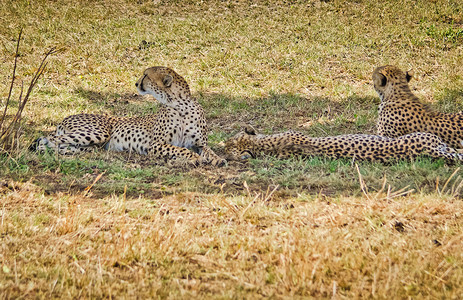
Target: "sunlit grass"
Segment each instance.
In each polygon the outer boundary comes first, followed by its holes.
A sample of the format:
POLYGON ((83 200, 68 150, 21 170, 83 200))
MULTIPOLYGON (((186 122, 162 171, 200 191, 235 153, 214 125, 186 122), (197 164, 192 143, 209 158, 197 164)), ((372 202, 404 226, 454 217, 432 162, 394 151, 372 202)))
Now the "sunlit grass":
POLYGON ((51 46, 62 50, 51 59, 24 112, 22 142, 24 148, 0 158, 0 294, 7 298, 136 298, 382 298, 459 298, 462 294, 462 234, 461 168, 425 158, 380 164, 353 161, 318 158, 279 160, 270 156, 244 163, 232 162, 224 168, 201 167, 193 170, 137 156, 98 151, 77 157, 28 153, 27 147, 36 137, 53 130, 65 116, 82 112, 134 116, 156 112, 158 104, 149 97, 136 96, 135 81, 146 67, 156 65, 170 66, 189 81, 192 91, 205 109, 211 131, 209 143, 220 154, 220 142, 237 132, 245 123, 253 125, 262 134, 294 129, 314 137, 350 133, 374 133, 379 100, 371 85, 371 73, 378 65, 393 64, 416 72, 411 84, 413 91, 440 111, 453 112, 463 110, 463 6, 461 1, 152 1, 4 1, 0 8, 0 112, 7 94, 18 31, 24 29, 13 99, 17 99, 21 80, 27 83, 34 72, 38 61, 51 46))
POLYGON ((461 232, 462 202, 449 194, 414 194, 406 197, 396 196, 395 191, 371 192, 363 196, 330 198, 323 195, 313 196, 301 195, 290 200, 282 200, 270 189, 263 193, 250 192, 245 196, 208 195, 189 192, 164 197, 153 201, 143 197, 128 201, 123 194, 115 195, 97 201, 78 195, 69 196, 62 193, 44 196, 42 191, 29 184, 12 183, 2 187, 0 198, 3 204, 0 232, 2 239, 2 295, 37 297, 66 295, 71 296, 106 297, 118 295, 145 297, 269 297, 277 295, 324 297, 363 297, 367 295, 382 298, 392 294, 396 297, 458 297, 461 293, 461 232))

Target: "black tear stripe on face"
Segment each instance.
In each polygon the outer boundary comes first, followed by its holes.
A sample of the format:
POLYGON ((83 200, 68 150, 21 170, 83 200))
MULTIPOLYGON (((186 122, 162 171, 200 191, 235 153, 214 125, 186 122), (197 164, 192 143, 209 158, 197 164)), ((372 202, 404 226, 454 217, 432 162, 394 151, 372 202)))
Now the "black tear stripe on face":
POLYGON ((387 78, 383 75, 381 75, 381 86, 385 86, 387 83, 387 78))

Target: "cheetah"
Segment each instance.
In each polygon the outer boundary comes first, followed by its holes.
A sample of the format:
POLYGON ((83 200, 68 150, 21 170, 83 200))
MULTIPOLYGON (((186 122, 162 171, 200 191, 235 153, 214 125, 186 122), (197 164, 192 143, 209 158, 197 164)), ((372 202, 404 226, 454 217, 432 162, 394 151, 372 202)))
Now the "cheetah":
POLYGON ((225 142, 225 152, 229 160, 242 160, 256 157, 261 154, 275 155, 279 158, 287 158, 294 155, 311 156, 322 156, 332 158, 351 158, 355 160, 360 160, 384 162, 395 159, 409 159, 424 155, 436 158, 443 158, 449 161, 463 161, 463 155, 443 142, 438 136, 428 133, 413 133, 394 138, 375 135, 359 134, 352 134, 314 138, 295 131, 291 131, 269 135, 257 134, 253 128, 249 125, 225 142))
POLYGON ((154 115, 130 118, 92 114, 79 114, 66 117, 57 127, 56 132, 50 136, 38 138, 35 145, 36 150, 42 151, 49 147, 60 154, 75 154, 88 151, 101 146, 110 151, 127 151, 148 155, 158 159, 162 158, 175 161, 184 161, 196 165, 200 163, 218 166, 224 165, 225 161, 213 152, 207 145, 207 126, 203 108, 191 95, 189 87, 185 79, 169 68, 157 66, 146 69, 135 85, 140 95, 152 95, 161 105, 159 111, 154 115))
POLYGON ((458 149, 462 149, 463 133, 463 114, 459 113, 447 113, 435 112, 426 104, 421 102, 411 91, 409 87, 409 82, 413 75, 412 71, 404 72, 395 66, 387 65, 375 69, 373 73, 373 78, 374 88, 378 94, 381 101, 378 114, 377 129, 377 134, 392 137, 397 137, 416 132, 426 132, 434 134, 438 136, 451 147, 458 149))

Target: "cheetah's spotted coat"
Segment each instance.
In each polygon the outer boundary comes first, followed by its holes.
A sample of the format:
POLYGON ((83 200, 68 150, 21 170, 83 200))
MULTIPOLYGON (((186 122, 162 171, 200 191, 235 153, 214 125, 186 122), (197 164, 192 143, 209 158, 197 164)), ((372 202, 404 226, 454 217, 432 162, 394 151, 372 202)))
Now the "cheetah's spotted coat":
POLYGON ((291 131, 272 135, 257 134, 252 127, 248 126, 243 130, 225 142, 225 151, 230 159, 239 160, 257 156, 261 154, 269 154, 284 158, 294 155, 315 156, 323 156, 333 158, 351 158, 359 160, 376 161, 385 162, 392 159, 409 159, 422 155, 426 155, 435 158, 443 158, 449 160, 463 160, 463 155, 451 148, 435 135, 428 133, 414 133, 394 138, 374 135, 358 134, 353 134, 315 138, 304 135, 298 132, 291 131))
POLYGON ((388 65, 379 67, 373 71, 373 81, 375 89, 379 95, 381 102, 379 108, 377 126, 378 134, 390 137, 398 137, 407 134, 417 132, 426 132, 434 134, 438 136, 451 147, 458 149, 463 148, 462 144, 463 138, 463 114, 459 113, 442 113, 431 110, 428 105, 421 102, 411 91, 408 84, 411 79, 413 74, 410 72, 403 72, 397 67, 388 65))
POLYGON ((153 67, 145 70, 143 74, 136 84, 139 93, 151 95, 159 101, 162 105, 157 114, 145 117, 126 118, 91 114, 80 114, 66 117, 53 135, 37 139, 37 150, 44 150, 48 147, 62 154, 74 154, 94 148, 103 146, 109 151, 131 151, 143 154, 147 154, 155 158, 164 158, 172 160, 185 160, 193 164, 204 163, 210 163, 214 165, 223 165, 225 161, 214 153, 207 145, 207 126, 203 110, 200 104, 191 96, 189 87, 185 79, 169 68, 163 67, 153 67))

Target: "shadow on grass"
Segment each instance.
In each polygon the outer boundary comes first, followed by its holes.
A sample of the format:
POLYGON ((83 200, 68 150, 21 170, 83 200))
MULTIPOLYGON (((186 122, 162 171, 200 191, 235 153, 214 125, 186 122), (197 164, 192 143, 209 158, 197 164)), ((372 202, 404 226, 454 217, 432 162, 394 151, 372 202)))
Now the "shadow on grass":
MULTIPOLYGON (((219 94, 201 93, 194 95, 203 106, 211 129, 215 133, 220 133, 220 136, 228 136, 234 134, 245 124, 251 124, 261 133, 274 133, 291 129, 300 131, 313 136, 324 136, 354 133, 374 134, 376 130, 377 109, 380 102, 378 97, 354 95, 340 100, 321 97, 308 98, 300 95, 285 93, 272 93, 266 97, 256 98, 234 97, 229 95, 219 94)), ((103 93, 80 88, 75 90, 76 94, 92 103, 105 108, 114 114, 133 116, 154 113, 158 110, 160 104, 151 97, 144 97, 134 93, 103 93)), ((438 102, 433 106, 437 111, 448 112, 456 112, 463 111, 463 89, 447 89, 438 97, 438 102)))
POLYGON ((119 93, 104 93, 79 87, 73 91, 75 94, 102 109, 107 110, 114 115, 125 116, 133 116, 144 115, 154 113, 158 110, 159 104, 153 97, 142 96, 135 92, 119 93))
POLYGON ((301 131, 314 136, 322 136, 352 133, 374 133, 379 99, 371 96, 362 97, 358 96, 352 96, 338 101, 328 98, 319 97, 309 98, 303 96, 291 94, 278 94, 272 93, 268 97, 258 98, 242 98, 219 94, 200 94, 198 98, 205 109, 209 124, 213 131, 217 132, 221 131, 227 134, 232 134, 239 130, 243 124, 251 124, 261 133, 273 133, 291 129, 301 131))
MULTIPOLYGON (((105 172, 104 176, 93 189, 94 195, 99 198, 109 194, 122 194, 127 186, 129 195, 136 198, 140 195, 155 199, 172 193, 187 192, 242 194, 247 192, 244 185, 245 180, 252 192, 265 193, 270 186, 279 186, 277 197, 283 199, 305 194, 333 196, 340 195, 357 195, 361 193, 357 171, 352 161, 317 158, 281 160, 269 157, 249 161, 244 163, 231 162, 224 168, 203 167, 196 169, 172 168, 160 165, 145 157, 136 159, 126 154, 108 154, 97 153, 92 157, 58 158, 29 154, 22 160, 5 158, 0 171, 5 177, 20 181, 31 180, 50 193, 68 191, 76 194, 92 183, 96 175, 105 172), (133 173, 135 169, 142 171, 133 173)), ((374 133, 379 98, 354 96, 338 101, 321 97, 310 98, 291 94, 271 94, 267 97, 257 98, 245 98, 216 94, 197 94, 196 96, 204 108, 212 131, 213 142, 217 142, 239 131, 243 123, 251 124, 262 133, 271 133, 294 129, 312 136, 322 136, 352 133, 374 133)), ((403 161, 386 164, 359 162, 363 178, 373 191, 381 188, 384 175, 395 189, 410 188, 422 192, 434 192, 437 181, 447 178, 457 168, 442 161, 419 159, 411 162, 403 161)), ((141 101, 149 98, 135 95, 103 94, 87 90, 77 90, 78 94, 92 102, 106 103, 117 102, 108 110, 117 115, 138 115, 152 111, 159 105, 149 101, 141 101)), ((461 90, 447 93, 454 99, 461 96, 461 90)))
MULTIPOLYGON (((212 132, 227 136, 233 134, 241 128, 243 124, 250 124, 263 133, 273 133, 291 129, 301 131, 313 136, 322 136, 352 133, 374 133, 379 99, 371 96, 353 96, 339 100, 321 97, 309 98, 299 95, 284 93, 272 93, 266 97, 254 98, 233 97, 229 95, 201 93, 194 95, 203 106, 212 132)), ((134 93, 103 93, 81 88, 75 90, 76 94, 94 104, 107 110, 111 113, 124 116, 134 116, 155 113, 159 107, 159 103, 151 97, 147 96, 143 97, 134 93)))
MULTIPOLYGON (((332 197, 358 195, 362 194, 356 165, 349 159, 328 159, 320 157, 308 158, 295 158, 283 160, 268 156, 243 162, 229 162, 227 166, 220 168, 208 166, 196 168, 174 167, 151 160, 147 157, 117 153, 109 155, 95 153, 82 157, 58 157, 51 155, 25 155, 16 158, 0 157, 0 186, 11 181, 30 181, 43 188, 43 194, 61 193, 76 194, 83 193, 96 179, 99 174, 104 174, 92 188, 91 196, 95 198, 103 198, 110 195, 122 195, 126 193, 127 198, 137 198, 141 196, 151 200, 174 194, 193 193, 238 195, 248 194, 248 190, 253 194, 259 193, 263 195, 279 186, 273 201, 285 201, 290 198, 299 198, 309 200, 313 197, 332 197)), ((406 189, 421 193, 435 193, 437 185, 442 190, 444 183, 450 191, 459 185, 463 174, 460 169, 454 177, 450 176, 460 165, 447 164, 442 160, 434 160, 426 158, 419 158, 413 161, 397 161, 387 164, 363 162, 357 162, 362 177, 370 192, 374 193, 382 188, 385 177, 392 191, 406 189)))
POLYGON ((109 101, 120 101, 139 100, 143 98, 143 97, 136 93, 136 91, 124 93, 104 93, 80 87, 72 91, 77 95, 82 98, 94 103, 103 104, 107 103, 109 101))
POLYGON ((435 107, 437 111, 452 113, 461 112, 463 111, 463 88, 458 88, 456 89, 444 89, 442 93, 437 97, 437 103, 435 107))

